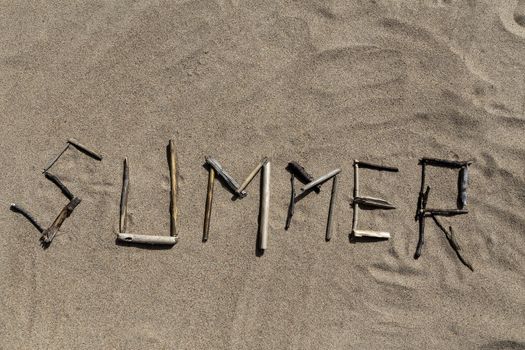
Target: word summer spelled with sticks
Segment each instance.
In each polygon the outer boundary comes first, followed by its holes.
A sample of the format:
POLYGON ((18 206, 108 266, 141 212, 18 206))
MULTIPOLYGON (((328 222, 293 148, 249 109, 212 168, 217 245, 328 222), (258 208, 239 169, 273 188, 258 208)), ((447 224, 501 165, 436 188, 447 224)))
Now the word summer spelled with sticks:
MULTIPOLYGON (((439 218, 468 214, 467 204, 468 175, 472 160, 463 161, 429 158, 422 158, 418 161, 421 168, 421 184, 414 218, 418 224, 419 239, 415 250, 414 259, 421 257, 425 240, 425 229, 426 219, 431 219, 443 233, 460 261, 473 272, 473 266, 466 257, 458 242, 452 226, 446 227, 439 218), (457 199, 455 208, 427 208, 431 188, 426 182, 426 167, 436 167, 457 170, 457 199)), ((202 242, 208 242, 210 238, 213 197, 216 178, 220 180, 236 199, 246 198, 248 187, 255 177, 260 173, 261 184, 257 239, 257 250, 262 253, 268 248, 269 231, 271 160, 265 156, 255 166, 240 185, 213 156, 205 156, 204 167, 208 173, 207 190, 204 211, 202 242)), ((128 232, 128 216, 127 212, 130 181, 130 166, 127 156, 123 161, 122 188, 120 199, 119 231, 115 240, 122 246, 141 245, 162 245, 169 248, 177 244, 179 238, 177 220, 177 193, 178 185, 176 148, 173 140, 169 140, 167 147, 168 168, 170 181, 170 225, 169 234, 135 233, 128 232)), ((63 183, 57 175, 50 172, 53 166, 68 149, 79 151, 97 161, 102 161, 102 155, 74 139, 68 139, 63 148, 44 167, 43 173, 46 178, 61 190, 67 201, 60 212, 46 229, 25 207, 18 203, 10 203, 10 209, 27 219, 40 233, 39 241, 44 248, 49 247, 67 218, 71 216, 81 201, 80 197, 73 194, 63 183)), ((286 169, 290 174, 290 198, 284 230, 290 230, 295 209, 301 200, 313 192, 319 194, 324 183, 331 183, 331 193, 328 205, 325 238, 328 243, 333 236, 338 189, 338 179, 342 170, 338 168, 316 178, 297 162, 292 161, 287 164, 286 169), (297 181, 303 184, 299 191, 295 188, 297 181)), ((386 199, 362 195, 359 190, 359 182, 360 170, 394 173, 400 172, 397 167, 355 160, 353 164, 352 225, 350 239, 385 240, 390 239, 391 234, 386 230, 375 231, 358 228, 359 210, 393 210, 397 208, 386 199)))

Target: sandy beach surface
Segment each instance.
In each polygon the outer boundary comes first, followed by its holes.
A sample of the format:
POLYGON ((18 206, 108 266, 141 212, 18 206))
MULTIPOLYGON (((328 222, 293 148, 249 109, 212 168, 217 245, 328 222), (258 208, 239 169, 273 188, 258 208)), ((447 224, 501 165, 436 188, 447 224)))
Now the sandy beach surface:
MULTIPOLYGON (((0 220, 0 349, 525 349, 525 0, 269 1, 260 0, 116 1, 1 1, 0 6, 0 220), (417 160, 424 156, 461 160, 471 159, 468 215, 441 219, 446 226, 452 226, 474 273, 461 264, 441 230, 428 219, 425 245, 420 259, 413 258, 418 238, 418 224, 414 221, 421 171, 417 160), (215 156, 239 183, 265 155, 272 163, 268 250, 260 257, 256 252, 259 206, 259 176, 248 188, 248 197, 234 201, 224 185, 216 183, 209 241, 201 242, 208 173, 203 166, 206 155, 215 156), (179 242, 172 250, 116 245, 123 158, 128 157, 130 166, 129 233, 169 235, 169 177, 166 148, 170 138, 177 146, 179 182, 179 242), (68 201, 42 174, 43 167, 71 137, 103 154, 101 163, 70 149, 51 170, 82 200, 47 250, 39 246, 39 232, 23 217, 8 210, 12 201, 29 209, 47 227, 68 201), (283 230, 291 188, 287 162, 296 160, 316 177, 341 167, 333 239, 325 243, 324 236, 330 193, 329 183, 297 204, 290 230, 283 230), (350 241, 354 158, 399 167, 400 173, 361 172, 361 193, 387 199, 396 205, 397 210, 360 212, 360 228, 389 230, 391 239, 377 242, 350 241)), ((454 207, 457 187, 455 170, 430 169, 426 181, 433 187, 428 207, 454 207)))

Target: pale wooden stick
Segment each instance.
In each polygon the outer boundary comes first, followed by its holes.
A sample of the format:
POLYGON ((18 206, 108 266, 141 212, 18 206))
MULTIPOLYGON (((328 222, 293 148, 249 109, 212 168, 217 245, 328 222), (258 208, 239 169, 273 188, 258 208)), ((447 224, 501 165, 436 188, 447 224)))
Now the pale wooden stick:
POLYGON ((170 181, 171 189, 170 193, 171 197, 170 206, 170 235, 177 238, 177 205, 176 201, 177 189, 177 184, 176 161, 176 153, 174 144, 173 140, 169 140, 169 152, 170 156, 169 160, 170 176, 170 181))
POLYGON ((333 217, 334 215, 335 205, 337 198, 337 181, 338 177, 337 175, 333 177, 331 196, 329 208, 327 225, 326 232, 325 240, 330 242, 332 235, 333 217))
POLYGON ((329 180, 333 177, 341 172, 341 169, 335 169, 327 174, 322 176, 315 180, 305 185, 301 190, 305 192, 329 180))
POLYGON ((206 242, 208 240, 211 218, 212 206, 213 198, 213 194, 215 178, 215 171, 213 167, 210 167, 209 170, 208 185, 206 202, 205 209, 205 215, 203 231, 203 242, 206 242))
POLYGON ((95 159, 101 161, 103 156, 98 153, 89 149, 85 146, 77 141, 76 139, 71 138, 67 140, 69 141, 68 142, 77 148, 90 156, 95 159))
POLYGON ((119 233, 123 233, 127 232, 127 207, 129 188, 129 169, 127 156, 125 159, 124 157, 123 177, 121 197, 120 206, 120 214, 119 233))
POLYGON ((389 232, 380 231, 362 230, 353 230, 353 233, 355 237, 368 237, 379 238, 383 238, 387 239, 391 237, 389 232))
POLYGON ((241 185, 237 188, 236 193, 239 197, 244 197, 246 196, 246 192, 244 192, 245 189, 268 160, 265 156, 262 160, 253 170, 247 177, 241 185))
POLYGON ((44 230, 40 239, 42 242, 47 244, 51 243, 56 234, 67 217, 69 217, 75 208, 81 201, 81 198, 75 197, 65 206, 56 218, 50 227, 44 230))
POLYGON ((372 207, 376 209, 383 209, 387 210, 394 209, 396 208, 392 204, 385 200, 379 198, 367 197, 356 197, 352 200, 358 204, 363 204, 361 205, 372 207))
POLYGON ((173 236, 165 236, 145 235, 125 233, 119 233, 116 238, 120 241, 131 243, 145 244, 158 245, 173 245, 177 243, 177 237, 173 236))
POLYGON ((265 251, 267 248, 268 232, 269 208, 270 202, 270 163, 269 161, 264 164, 263 168, 262 177, 262 206, 261 211, 260 230, 261 234, 260 249, 265 251))

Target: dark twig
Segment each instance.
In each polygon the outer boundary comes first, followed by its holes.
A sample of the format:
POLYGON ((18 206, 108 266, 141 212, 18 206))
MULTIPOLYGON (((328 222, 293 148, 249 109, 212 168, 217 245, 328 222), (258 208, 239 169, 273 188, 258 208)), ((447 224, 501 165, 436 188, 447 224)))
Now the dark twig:
POLYGON ((75 197, 74 196, 69 190, 61 181, 58 177, 46 171, 45 174, 44 172, 46 178, 52 182, 58 187, 59 187, 63 194, 70 200, 71 200, 75 197))
POLYGON ((461 262, 472 271, 474 271, 474 270, 470 262, 465 258, 463 256, 461 253, 462 250, 457 241, 455 237, 454 232, 451 226, 449 226, 449 231, 446 230, 446 229, 437 218, 436 216, 432 215, 432 218, 438 227, 442 230, 450 244, 456 253, 456 254, 461 262))
MULTIPOLYGON (((296 162, 292 161, 293 162, 289 162, 286 168, 290 173, 294 175, 297 179, 298 180, 304 184, 306 184, 313 181, 314 177, 305 170, 301 165, 296 162)), ((321 185, 317 186, 312 190, 316 192, 316 193, 320 193, 320 186, 321 185)))
POLYGON ((396 167, 393 167, 389 166, 379 165, 367 162, 359 161, 357 161, 358 166, 361 168, 369 169, 373 170, 382 171, 394 172, 398 172, 400 170, 396 167))
POLYGON ((44 229, 38 222, 27 210, 20 206, 14 203, 11 203, 10 208, 13 212, 19 213, 25 217, 26 219, 30 221, 32 225, 36 227, 39 232, 41 233, 45 230, 44 229))
POLYGON ((292 217, 294 213, 295 203, 295 187, 294 182, 295 176, 293 172, 291 175, 291 194, 287 217, 285 226, 285 230, 288 230, 290 226, 292 217))

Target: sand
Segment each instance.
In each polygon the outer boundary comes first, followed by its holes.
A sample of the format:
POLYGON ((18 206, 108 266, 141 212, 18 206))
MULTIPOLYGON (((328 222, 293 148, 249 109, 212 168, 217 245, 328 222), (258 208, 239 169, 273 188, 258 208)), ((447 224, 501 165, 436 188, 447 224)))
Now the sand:
MULTIPOLYGON (((0 245, 0 349, 525 349, 525 140, 525 1, 248 1, 117 1, 41 2, 3 1, 0 7, 0 164, 0 185, 2 241, 0 245), (472 160, 468 215, 447 219, 476 272, 463 267, 440 230, 428 220, 427 239, 421 259, 413 260, 418 234, 414 216, 420 181, 420 156, 472 160), (264 155, 272 159, 271 205, 268 249, 262 257, 256 254, 259 178, 247 188, 248 197, 234 202, 224 186, 216 185, 209 242, 201 243, 207 180, 203 157, 214 155, 239 183, 264 155), (169 235, 169 175, 165 149, 170 138, 175 140, 179 165, 179 243, 169 251, 116 245, 123 157, 130 161, 129 232, 159 235, 169 235), (27 207, 47 226, 68 201, 40 172, 70 136, 104 154, 102 163, 68 150, 52 170, 82 201, 48 249, 39 247, 37 230, 4 204, 14 201, 27 207), (400 174, 362 172, 361 193, 390 200, 398 210, 362 213, 360 227, 391 231, 391 240, 369 243, 350 243, 352 180, 352 161, 356 158, 400 167, 400 174), (298 202, 290 231, 284 231, 290 187, 286 164, 295 159, 316 177, 341 167, 333 240, 324 242, 330 185, 298 202)), ((432 187, 431 206, 448 207, 455 204, 456 180, 454 171, 432 169, 427 180, 432 187)))

